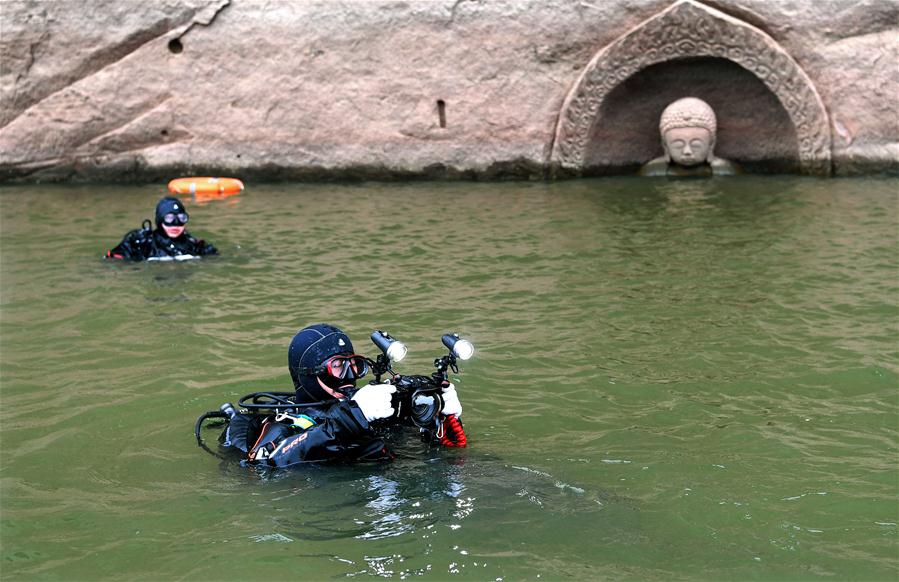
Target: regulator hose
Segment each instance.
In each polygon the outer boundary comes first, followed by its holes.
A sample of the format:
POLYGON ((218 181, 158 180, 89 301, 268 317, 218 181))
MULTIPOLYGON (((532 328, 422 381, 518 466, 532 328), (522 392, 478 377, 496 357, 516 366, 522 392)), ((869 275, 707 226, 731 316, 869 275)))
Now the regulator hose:
POLYGON ((209 411, 202 414, 197 420, 195 424, 195 437, 196 437, 198 446, 204 447, 204 445, 200 433, 203 422, 211 418, 218 418, 229 419, 228 415, 221 411, 209 411))
POLYGON ((290 400, 290 397, 294 396, 294 392, 255 392, 243 396, 238 402, 238 407, 243 408, 255 413, 262 410, 279 411, 308 407, 325 405, 329 403, 324 401, 305 403, 297 403, 290 400))

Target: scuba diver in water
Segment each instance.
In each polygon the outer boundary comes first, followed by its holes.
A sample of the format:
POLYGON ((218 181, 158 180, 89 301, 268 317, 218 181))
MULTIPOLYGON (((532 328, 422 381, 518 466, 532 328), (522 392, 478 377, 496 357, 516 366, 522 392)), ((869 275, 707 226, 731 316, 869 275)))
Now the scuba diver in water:
POLYGON ((105 254, 105 258, 138 261, 166 261, 195 259, 207 255, 217 254, 217 249, 203 240, 192 237, 185 229, 189 216, 182 202, 175 197, 164 197, 158 202, 155 212, 156 229, 151 229, 151 221, 145 220, 141 228, 128 232, 119 244, 105 254))
MULTIPOLYGON (((281 468, 305 462, 336 461, 369 461, 391 459, 393 455, 383 439, 389 428, 403 425, 404 419, 399 418, 394 396, 398 387, 390 382, 369 384, 357 389, 355 383, 369 371, 369 360, 355 353, 349 337, 339 328, 326 324, 315 324, 300 330, 291 341, 288 351, 288 366, 296 392, 287 399, 291 407, 285 407, 273 414, 238 413, 229 405, 223 405, 222 411, 227 413, 228 424, 219 441, 224 447, 238 449, 248 465, 281 468)), ((453 384, 445 382, 440 388, 442 402, 441 419, 452 420, 457 439, 444 433, 434 440, 445 446, 465 446, 465 437, 458 420, 462 407, 453 384)))

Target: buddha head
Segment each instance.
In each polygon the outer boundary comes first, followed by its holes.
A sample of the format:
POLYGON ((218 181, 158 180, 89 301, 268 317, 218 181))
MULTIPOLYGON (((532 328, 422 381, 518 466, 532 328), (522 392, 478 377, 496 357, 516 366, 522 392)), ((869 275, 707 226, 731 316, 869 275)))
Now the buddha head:
POLYGON ((688 167, 712 161, 716 134, 716 117, 714 111, 706 102, 694 97, 687 97, 678 100, 667 106, 661 116, 659 125, 666 161, 688 167))

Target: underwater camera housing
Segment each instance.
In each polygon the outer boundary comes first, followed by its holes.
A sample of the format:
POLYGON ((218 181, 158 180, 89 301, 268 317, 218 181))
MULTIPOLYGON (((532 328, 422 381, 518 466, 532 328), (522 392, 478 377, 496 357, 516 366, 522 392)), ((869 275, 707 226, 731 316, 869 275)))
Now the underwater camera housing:
POLYGON ((457 359, 468 360, 474 355, 474 348, 472 344, 455 333, 442 335, 442 342, 449 350, 448 354, 436 359, 434 363, 436 371, 429 376, 419 375, 399 375, 394 373, 390 366, 391 361, 400 361, 406 354, 405 346, 383 331, 377 330, 371 334, 371 339, 382 352, 372 366, 375 378, 373 383, 380 383, 382 375, 389 373, 393 376, 391 382, 396 388, 391 405, 396 409, 396 418, 410 421, 415 425, 422 428, 433 428, 440 423, 439 415, 445 406, 441 391, 449 384, 447 369, 458 373, 457 359), (393 358, 393 354, 403 354, 398 358, 393 358))
POLYGON ((402 420, 410 420, 414 425, 424 428, 433 428, 439 421, 438 416, 444 407, 444 401, 441 394, 442 386, 435 384, 433 377, 414 375, 404 376, 399 375, 394 378, 394 384, 397 389, 393 396, 392 405, 396 411, 396 417, 402 420))

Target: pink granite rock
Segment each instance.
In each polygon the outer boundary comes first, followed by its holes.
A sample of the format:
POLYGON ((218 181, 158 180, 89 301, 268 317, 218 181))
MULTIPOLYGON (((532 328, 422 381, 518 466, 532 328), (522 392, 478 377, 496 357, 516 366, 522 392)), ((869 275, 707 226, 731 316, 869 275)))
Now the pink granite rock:
MULTIPOLYGON (((666 0, 515 0, 501 1, 457 0, 268 2, 261 0, 157 0, 153 2, 5 0, 0 7, 0 178, 164 180, 177 174, 210 172, 256 178, 404 177, 542 177, 550 167, 562 108, 590 61, 605 48, 675 4, 666 0)), ((899 4, 880 0, 857 2, 720 0, 701 4, 766 35, 803 71, 822 102, 832 155, 827 162, 838 173, 899 170, 897 103, 897 27, 899 4)), ((616 81, 603 104, 614 116, 615 124, 584 137, 589 169, 595 173, 625 171, 660 154, 658 132, 646 135, 640 124, 679 91, 697 82, 706 85, 720 125, 717 152, 759 171, 793 171, 800 167, 801 143, 781 101, 751 72, 727 59, 698 57, 665 62, 616 81), (758 101, 757 107, 734 104, 734 94, 758 101)))

